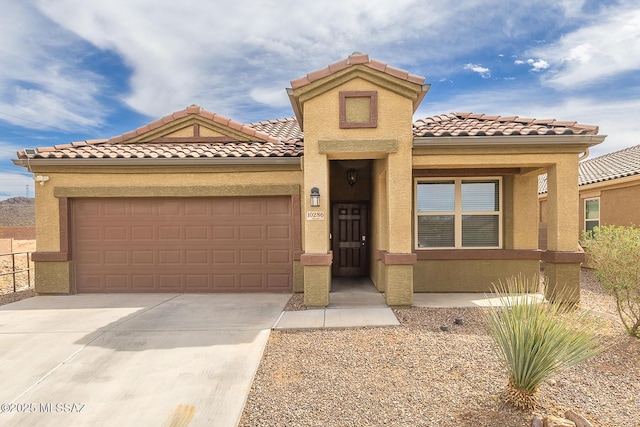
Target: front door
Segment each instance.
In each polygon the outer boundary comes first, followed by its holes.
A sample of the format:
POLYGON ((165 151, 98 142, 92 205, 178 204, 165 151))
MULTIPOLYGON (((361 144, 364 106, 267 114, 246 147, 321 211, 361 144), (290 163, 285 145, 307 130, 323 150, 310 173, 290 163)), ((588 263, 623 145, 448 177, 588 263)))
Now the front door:
POLYGON ((332 241, 333 259, 332 274, 335 276, 359 276, 368 275, 368 241, 367 228, 368 218, 367 205, 360 203, 335 203, 332 208, 332 241))

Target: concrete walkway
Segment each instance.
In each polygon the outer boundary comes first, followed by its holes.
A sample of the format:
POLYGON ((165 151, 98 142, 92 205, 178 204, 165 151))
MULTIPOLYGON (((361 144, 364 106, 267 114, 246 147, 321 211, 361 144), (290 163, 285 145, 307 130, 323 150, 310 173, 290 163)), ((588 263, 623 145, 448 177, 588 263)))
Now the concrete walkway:
MULTIPOLYGON (((310 309, 299 311, 284 311, 274 326, 274 330, 293 329, 342 328, 353 327, 396 326, 400 324, 391 308, 387 305, 383 294, 376 290, 369 278, 334 278, 330 295, 329 307, 323 308, 310 309)), ((450 308, 489 306, 500 305, 503 301, 499 298, 489 298, 485 293, 414 293, 414 307, 450 308)), ((526 298, 541 299, 543 295, 531 295, 526 298)))

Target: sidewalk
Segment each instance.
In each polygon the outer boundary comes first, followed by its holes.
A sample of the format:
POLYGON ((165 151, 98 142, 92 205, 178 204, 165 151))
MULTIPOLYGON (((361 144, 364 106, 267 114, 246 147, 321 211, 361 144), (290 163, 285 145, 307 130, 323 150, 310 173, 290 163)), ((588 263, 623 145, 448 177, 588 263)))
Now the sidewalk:
MULTIPOLYGON (((377 291, 368 278, 340 278, 332 283, 329 306, 325 308, 319 308, 296 311, 283 311, 272 329, 277 330, 292 329, 337 328, 360 327, 398 326, 399 323, 392 309, 385 303, 384 294, 377 291)), ((414 307, 448 308, 489 306, 500 304, 500 298, 489 298, 483 293, 414 293, 414 307)), ((526 298, 542 298, 542 295, 534 294, 526 298)))

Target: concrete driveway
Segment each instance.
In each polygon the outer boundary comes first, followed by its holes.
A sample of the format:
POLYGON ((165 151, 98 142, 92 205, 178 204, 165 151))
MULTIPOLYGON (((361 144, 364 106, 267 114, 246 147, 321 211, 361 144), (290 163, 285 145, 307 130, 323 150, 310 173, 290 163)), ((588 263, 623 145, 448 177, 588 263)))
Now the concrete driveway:
POLYGON ((238 423, 245 400, 271 328, 280 315, 291 294, 150 294, 46 296, 36 297, 0 307, 0 405, 0 425, 75 426, 133 425, 148 426, 186 425, 193 426, 234 426, 238 423))

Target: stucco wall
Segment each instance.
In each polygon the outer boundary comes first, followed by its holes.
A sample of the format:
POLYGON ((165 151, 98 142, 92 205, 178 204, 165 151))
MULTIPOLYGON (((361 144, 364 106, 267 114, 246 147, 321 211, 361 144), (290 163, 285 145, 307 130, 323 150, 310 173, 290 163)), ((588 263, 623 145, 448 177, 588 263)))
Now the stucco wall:
POLYGON ((521 275, 525 277, 534 277, 540 271, 540 263, 536 260, 419 260, 414 269, 414 292, 491 292, 492 284, 510 277, 521 275))
POLYGON ((609 190, 603 190, 600 197, 601 220, 601 224, 611 224, 628 226, 633 225, 640 226, 640 182, 634 186, 609 190))
MULTIPOLYGON (((37 173, 49 175, 49 181, 43 186, 36 186, 36 210, 37 252, 59 252, 61 248, 60 235, 59 197, 142 197, 165 196, 178 197, 182 196, 199 197, 247 195, 271 195, 275 191, 279 195, 287 194, 298 195, 302 184, 302 172, 299 165, 250 166, 240 165, 233 167, 212 165, 207 167, 164 167, 98 168, 61 168, 59 173, 54 169, 42 170, 37 173)), ((71 293, 72 273, 72 262, 37 262, 38 274, 36 278, 36 288, 38 292, 55 293, 71 293)), ((294 290, 302 291, 302 274, 294 269, 294 290)), ((302 212, 293 212, 300 217, 292 226, 302 221, 302 212)))

